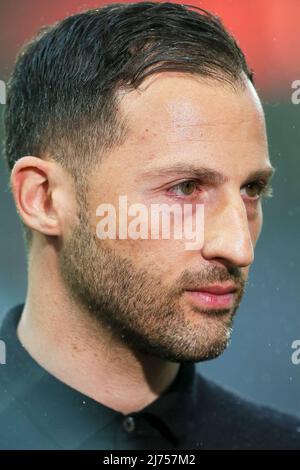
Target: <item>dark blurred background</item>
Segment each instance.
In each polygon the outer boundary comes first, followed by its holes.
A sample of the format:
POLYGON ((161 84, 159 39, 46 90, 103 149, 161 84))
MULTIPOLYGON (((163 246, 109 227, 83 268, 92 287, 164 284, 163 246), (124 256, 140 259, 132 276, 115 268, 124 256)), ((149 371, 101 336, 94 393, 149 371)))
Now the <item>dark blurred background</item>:
MULTIPOLYGON (((200 2, 187 2, 207 9, 219 15, 238 40, 255 72, 257 88, 262 99, 266 115, 272 163, 278 169, 274 178, 274 198, 264 203, 264 229, 256 249, 256 258, 250 274, 249 286, 236 319, 231 345, 219 359, 197 365, 200 371, 228 388, 239 392, 246 397, 300 415, 300 365, 294 365, 291 360, 293 340, 300 339, 300 257, 299 240, 300 218, 300 104, 293 104, 291 99, 293 82, 300 79, 300 0, 204 0, 200 2)), ((0 0, 0 80, 7 81, 16 53, 25 40, 29 39, 42 25, 51 23, 72 13, 113 2, 68 0, 53 1, 23 0, 0 0)), ((1 211, 0 234, 0 319, 10 307, 24 300, 26 289, 26 265, 20 226, 8 187, 8 173, 1 157, 0 166, 0 207, 1 211)), ((0 104, 0 135, 3 140, 2 118, 4 105, 0 104)))

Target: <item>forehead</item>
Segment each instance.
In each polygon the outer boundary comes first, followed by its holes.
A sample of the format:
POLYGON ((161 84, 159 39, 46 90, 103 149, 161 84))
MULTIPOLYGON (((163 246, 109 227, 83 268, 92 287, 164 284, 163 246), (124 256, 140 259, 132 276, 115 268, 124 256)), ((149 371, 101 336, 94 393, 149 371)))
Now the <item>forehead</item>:
POLYGON ((254 89, 249 81, 245 81, 245 87, 237 86, 236 90, 230 86, 220 82, 205 79, 183 73, 165 72, 148 77, 137 90, 119 96, 120 100, 120 111, 125 117, 129 129, 127 138, 121 153, 125 152, 128 165, 134 164, 134 158, 138 156, 139 164, 145 167, 150 167, 165 160, 202 159, 209 159, 211 165, 219 159, 226 166, 229 159, 233 160, 239 154, 254 158, 266 158, 267 148, 264 117, 260 102, 254 89))

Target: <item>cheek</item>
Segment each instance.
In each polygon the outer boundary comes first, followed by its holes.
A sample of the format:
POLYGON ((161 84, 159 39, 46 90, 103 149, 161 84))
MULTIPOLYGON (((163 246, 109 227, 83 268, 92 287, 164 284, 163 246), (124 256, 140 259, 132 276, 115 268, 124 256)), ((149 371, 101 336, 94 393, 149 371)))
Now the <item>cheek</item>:
POLYGON ((147 274, 161 280, 164 285, 171 285, 181 272, 187 266, 187 262, 184 248, 181 242, 176 240, 131 240, 133 239, 123 240, 106 240, 102 241, 104 246, 108 246, 115 251, 118 256, 128 259, 136 268, 147 272, 147 274))
POLYGON ((185 252, 177 240, 129 240, 116 240, 112 242, 112 246, 121 254, 133 260, 136 265, 156 273, 172 274, 172 272, 176 271, 183 260, 180 255, 180 254, 185 252))
POLYGON ((134 258, 138 262, 139 260, 151 262, 152 264, 161 265, 167 261, 168 263, 175 262, 176 254, 181 251, 182 240, 174 239, 174 221, 172 216, 170 220, 168 224, 168 213, 160 212, 158 216, 154 209, 143 202, 132 202, 132 198, 122 196, 116 201, 109 203, 110 207, 105 207, 100 211, 100 204, 95 212, 96 216, 92 222, 93 230, 99 234, 104 232, 108 234, 102 241, 127 257, 134 258), (108 235, 109 231, 113 236, 108 235), (161 220, 165 220, 164 224, 161 220))

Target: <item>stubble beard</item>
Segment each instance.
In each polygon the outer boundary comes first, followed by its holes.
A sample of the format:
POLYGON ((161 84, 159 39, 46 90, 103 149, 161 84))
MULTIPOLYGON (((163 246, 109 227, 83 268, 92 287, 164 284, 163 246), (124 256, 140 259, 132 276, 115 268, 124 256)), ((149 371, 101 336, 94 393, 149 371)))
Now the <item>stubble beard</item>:
POLYGON ((101 328, 109 329, 119 341, 126 343, 132 350, 174 362, 197 362, 215 358, 221 354, 228 346, 232 328, 233 318, 242 298, 245 282, 237 270, 233 273, 213 266, 204 272, 192 273, 185 270, 174 286, 166 286, 163 281, 151 268, 137 267, 132 259, 120 255, 104 241, 98 239, 93 233, 85 216, 81 214, 79 223, 75 228, 70 238, 64 242, 59 253, 59 259, 62 278, 72 298, 82 306, 84 311, 96 321, 101 333, 101 328), (194 281, 206 283, 220 282, 233 279, 239 286, 234 308, 224 310, 203 310, 189 304, 184 296, 186 286, 194 281))

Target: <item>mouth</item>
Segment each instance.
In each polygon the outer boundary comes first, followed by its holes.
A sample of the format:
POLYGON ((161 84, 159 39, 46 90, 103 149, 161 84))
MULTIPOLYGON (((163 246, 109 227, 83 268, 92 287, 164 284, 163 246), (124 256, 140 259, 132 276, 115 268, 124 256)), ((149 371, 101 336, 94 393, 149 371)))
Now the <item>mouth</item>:
POLYGON ((197 287, 186 290, 188 297, 199 306, 204 308, 223 309, 229 309, 233 307, 235 298, 235 295, 237 291, 237 287, 234 285, 215 284, 209 286, 198 288, 197 287))

